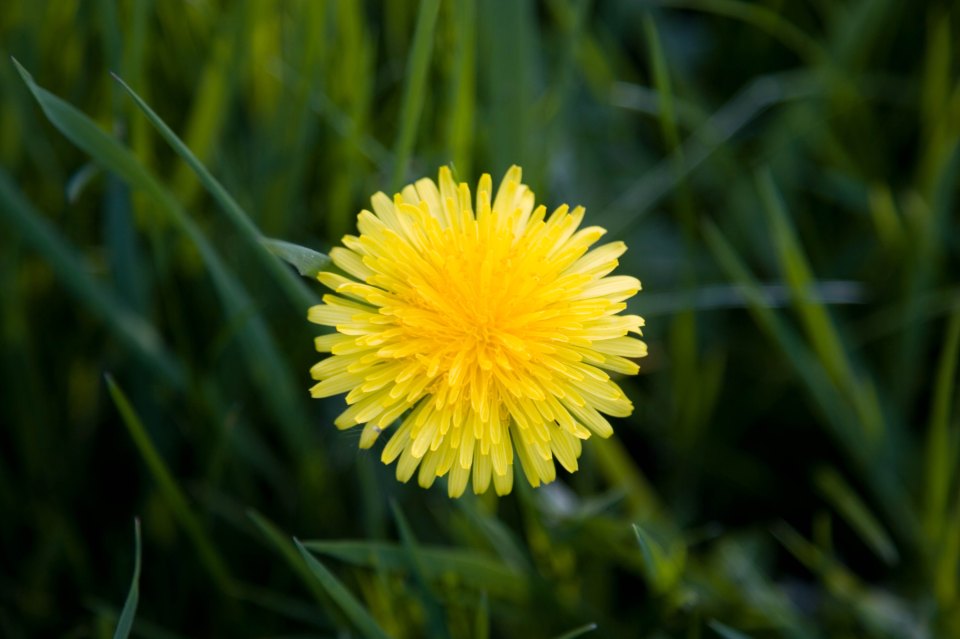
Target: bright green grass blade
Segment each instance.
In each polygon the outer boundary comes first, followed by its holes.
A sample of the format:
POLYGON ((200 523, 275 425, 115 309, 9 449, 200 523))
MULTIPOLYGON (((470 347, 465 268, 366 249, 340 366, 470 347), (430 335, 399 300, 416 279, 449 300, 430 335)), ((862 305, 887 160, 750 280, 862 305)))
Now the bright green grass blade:
POLYGON ((155 481, 163 499, 194 545, 201 561, 221 590, 228 594, 232 592, 232 580, 226 566, 199 520, 191 510, 187 500, 154 445, 141 420, 123 392, 110 375, 106 375, 105 379, 111 396, 129 433, 155 481))
POLYGON ((165 140, 198 176, 201 182, 218 203, 230 221, 261 263, 283 288, 292 301, 301 307, 305 308, 317 303, 316 296, 312 293, 271 255, 261 243, 261 234, 244 210, 182 141, 135 91, 114 74, 114 78, 130 96, 165 140))
POLYGON ((398 133, 394 149, 394 162, 390 188, 397 193, 403 184, 406 175, 407 165, 413 152, 427 88, 427 75, 432 54, 435 27, 440 4, 440 0, 424 0, 420 4, 416 27, 407 68, 406 83, 401 109, 398 133))
POLYGON ((274 255, 282 259, 295 267, 300 275, 305 277, 314 278, 322 271, 328 267, 331 261, 328 256, 312 249, 280 240, 264 238, 259 241, 274 255))
POLYGON ((784 277, 790 288, 814 350, 823 363, 828 373, 836 380, 850 387, 853 375, 852 368, 846 357, 845 349, 835 328, 823 305, 818 303, 811 295, 815 279, 787 214, 783 200, 768 170, 761 170, 756 177, 757 185, 771 229, 784 277))
POLYGON ((450 5, 455 34, 453 73, 450 86, 450 107, 447 126, 447 144, 451 161, 458 171, 460 180, 469 180, 472 175, 472 166, 476 104, 477 67, 476 54, 476 0, 463 0, 450 5))
POLYGON ((948 494, 957 472, 957 434, 951 434, 950 423, 952 399, 957 389, 956 374, 960 352, 960 307, 950 318, 944 339, 934 388, 933 403, 927 437, 924 466, 926 470, 924 502, 924 523, 927 539, 936 542, 940 537, 948 512, 948 494))
POLYGON ((821 363, 802 341, 767 303, 757 282, 739 258, 730 244, 716 226, 709 221, 704 224, 704 237, 715 258, 731 280, 740 285, 741 291, 756 322, 780 348, 791 363, 825 419, 825 423, 844 451, 865 475, 868 484, 896 530, 908 540, 916 540, 918 524, 905 491, 898 478, 891 474, 881 458, 873 456, 855 431, 850 428, 851 421, 857 419, 851 408, 838 394, 836 387, 828 382, 828 377, 821 363))
POLYGON ((108 135, 81 112, 36 84, 31 75, 14 60, 20 74, 48 118, 65 136, 106 168, 124 179, 131 187, 143 189, 158 207, 196 247, 209 273, 230 321, 240 332, 239 340, 250 371, 265 402, 277 416, 291 449, 299 451, 306 436, 304 428, 307 422, 300 393, 296 392, 289 370, 282 358, 264 321, 258 313, 252 311, 255 307, 244 287, 228 269, 207 238, 168 191, 136 159, 127 148, 108 135))
POLYGON ((720 637, 723 639, 751 639, 750 636, 732 628, 715 620, 712 620, 708 622, 709 627, 720 637))
POLYGON ((835 470, 826 468, 818 471, 815 475, 815 482, 822 493, 829 500, 839 513, 879 558, 889 565, 893 565, 899 562, 899 554, 893 542, 884 528, 855 492, 835 470))
POLYGON ((656 0, 656 4, 665 7, 681 9, 691 9, 739 20, 755 27, 767 33, 792 50, 812 65, 826 61, 827 53, 819 43, 783 17, 774 9, 761 4, 736 0, 656 0))
MULTIPOLYGON (((212 157, 222 131, 228 120, 227 116, 235 90, 242 50, 251 22, 249 12, 253 3, 247 0, 226 5, 223 16, 216 23, 217 27, 211 39, 209 54, 203 62, 203 69, 200 75, 186 122, 184 135, 186 145, 199 158, 207 162, 212 157)), ((172 193, 190 209, 198 193, 198 186, 188 167, 178 164, 172 179, 172 193)))
POLYGON ((114 635, 114 639, 126 639, 130 633, 134 620, 139 599, 139 583, 141 567, 141 536, 140 523, 139 519, 134 519, 135 541, 135 560, 134 571, 130 588, 118 621, 114 635))
POLYGON ((319 604, 327 605, 329 600, 326 595, 325 591, 317 581, 302 560, 296 547, 290 540, 289 536, 282 532, 278 527, 255 510, 249 509, 246 514, 271 545, 275 548, 298 575, 311 592, 319 604))
MULTIPOLYGON (((433 581, 454 579, 462 585, 486 591, 493 595, 516 601, 525 600, 529 594, 525 577, 522 573, 479 551, 427 546, 420 546, 419 551, 422 561, 421 565, 426 579, 433 581)), ((386 542, 346 541, 317 541, 304 541, 304 546, 312 551, 336 558, 354 565, 400 572, 409 571, 409 558, 403 548, 386 542)))
POLYGON ((532 91, 536 82, 533 56, 538 52, 533 3, 510 0, 487 0, 478 12, 480 71, 482 86, 481 95, 486 95, 487 108, 484 119, 484 136, 492 165, 484 172, 496 173, 494 180, 511 165, 517 164, 523 167, 525 182, 538 192, 537 180, 547 162, 547 157, 541 156, 537 147, 535 156, 533 140, 540 141, 542 132, 534 118, 534 105, 538 96, 532 91))
POLYGON ((876 398, 860 380, 854 370, 840 336, 825 306, 811 295, 816 283, 811 268, 789 219, 781 196, 768 169, 757 173, 757 183, 771 229, 784 277, 790 289, 806 333, 814 351, 828 373, 844 394, 850 398, 863 426, 863 433, 871 442, 876 445, 884 435, 885 426, 881 410, 876 398))
MULTIPOLYGON (((657 27, 651 14, 644 13, 643 23, 650 60, 651 71, 658 96, 659 119, 666 150, 673 165, 677 181, 673 205, 682 235, 686 257, 681 276, 682 288, 692 300, 697 278, 696 267, 698 254, 696 217, 690 188, 685 169, 686 162, 677 124, 671 79, 657 27)), ((678 443, 684 450, 691 451, 699 437, 699 433, 706 424, 707 415, 703 409, 709 401, 703 392, 710 388, 703 384, 700 373, 703 369, 699 356, 697 318, 691 303, 672 320, 669 336, 671 359, 673 363, 673 404, 676 415, 675 422, 678 443)))
POLYGON ((575 639, 585 635, 597 629, 598 628, 598 624, 591 622, 578 627, 564 633, 556 637, 556 639, 575 639))
POLYGON ((149 366, 168 383, 179 389, 185 388, 185 376, 179 362, 169 354, 155 329, 144 318, 130 310, 107 288, 91 276, 88 268, 68 244, 18 190, 10 177, 0 168, 0 222, 5 221, 50 264, 69 291, 91 312, 102 319, 122 342, 126 343, 149 366))
POLYGON ((293 539, 302 557, 310 571, 326 592, 338 605, 349 619, 363 635, 369 639, 389 639, 388 635, 383 631, 371 615, 344 585, 298 540, 293 539))

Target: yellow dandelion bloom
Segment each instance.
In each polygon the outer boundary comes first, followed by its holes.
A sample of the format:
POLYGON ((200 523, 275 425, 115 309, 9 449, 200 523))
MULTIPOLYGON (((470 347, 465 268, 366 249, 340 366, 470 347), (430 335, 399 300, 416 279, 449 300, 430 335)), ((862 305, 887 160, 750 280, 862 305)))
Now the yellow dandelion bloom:
POLYGON ((582 442, 593 434, 608 438, 613 430, 604 415, 623 417, 632 413, 632 403, 604 370, 631 375, 640 369, 632 359, 646 356, 646 344, 630 334, 641 335, 642 317, 619 314, 642 286, 634 276, 609 276, 627 247, 618 241, 589 250, 606 231, 596 226, 579 229, 585 209, 562 206, 549 215, 522 180, 519 166, 508 170, 493 200, 490 175, 480 178, 474 203, 468 184, 455 182, 448 168, 439 169, 439 184, 423 178, 390 199, 381 192, 372 197, 373 212, 363 210, 358 217, 359 236, 348 235, 330 254, 334 264, 351 277, 325 272, 317 278, 333 292, 307 314, 311 322, 336 328, 336 332, 316 338, 317 351, 333 353, 310 370, 317 383, 310 391, 317 398, 346 393, 347 408, 334 422, 341 430, 363 424, 360 448, 370 448, 382 432, 402 417, 381 455, 387 465, 398 459, 396 477, 405 483, 419 467, 419 483, 425 487, 447 474, 449 496, 460 497, 471 477, 474 493, 485 493, 492 480, 498 495, 511 491, 516 457, 533 487, 555 480, 554 458, 569 472, 577 471, 582 442))

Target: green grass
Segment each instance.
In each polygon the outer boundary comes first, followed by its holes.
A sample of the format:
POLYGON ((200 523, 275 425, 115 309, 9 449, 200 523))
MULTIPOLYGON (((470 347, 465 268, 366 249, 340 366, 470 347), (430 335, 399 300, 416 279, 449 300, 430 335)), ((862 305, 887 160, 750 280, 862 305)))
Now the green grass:
POLYGON ((0 7, 0 558, 0 637, 680 637, 687 638, 950 637, 960 635, 960 218, 956 212, 960 167, 960 11, 950 2, 680 0, 404 1, 385 3, 252 0, 170 3, 127 0, 116 3, 7 2, 0 7), (305 310, 324 293, 314 276, 374 192, 393 190, 450 163, 461 181, 501 172, 519 162, 539 201, 587 205, 587 218, 630 246, 619 267, 645 284, 629 310, 646 317, 650 353, 638 378, 620 380, 637 410, 614 424, 613 439, 586 442, 579 472, 535 490, 519 478, 511 496, 447 499, 443 480, 430 491, 398 483, 375 451, 357 451, 359 434, 332 427, 343 399, 310 400, 309 368, 317 359, 305 310))

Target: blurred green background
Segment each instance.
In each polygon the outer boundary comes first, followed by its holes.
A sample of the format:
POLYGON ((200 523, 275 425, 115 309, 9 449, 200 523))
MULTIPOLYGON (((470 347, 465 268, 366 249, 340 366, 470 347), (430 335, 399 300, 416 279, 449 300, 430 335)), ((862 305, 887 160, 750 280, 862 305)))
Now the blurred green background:
POLYGON ((960 637, 960 414, 956 371, 960 341, 960 238, 956 200, 960 160, 960 7, 949 1, 908 3, 889 0, 411 1, 307 0, 79 1, 7 0, 0 10, 0 636, 113 637, 135 567, 134 517, 142 524, 142 568, 133 637, 960 637), (309 400, 309 366, 317 360, 304 310, 323 291, 262 250, 259 234, 324 251, 339 241, 374 191, 390 191, 449 162, 466 182, 520 163, 540 203, 586 205, 588 218, 631 246, 619 269, 645 282, 630 309, 646 317, 650 352, 639 377, 620 381, 637 408, 608 441, 588 441, 579 472, 535 491, 519 479, 511 496, 449 500, 442 485, 428 491, 398 483, 375 451, 357 452, 358 431, 339 432, 331 425, 343 399, 309 400), (118 74, 157 114, 153 122, 109 72, 118 74), (162 118, 193 154, 178 149, 157 125, 162 118))

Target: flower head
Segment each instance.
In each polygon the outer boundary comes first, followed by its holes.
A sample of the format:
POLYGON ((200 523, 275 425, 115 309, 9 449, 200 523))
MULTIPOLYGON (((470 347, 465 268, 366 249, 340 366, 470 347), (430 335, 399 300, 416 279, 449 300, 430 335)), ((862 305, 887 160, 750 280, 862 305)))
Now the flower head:
POLYGON ((605 371, 634 375, 640 368, 630 359, 646 356, 646 344, 629 334, 641 335, 642 317, 622 314, 626 300, 640 290, 640 281, 630 276, 610 276, 626 246, 618 241, 589 250, 606 231, 596 226, 579 229, 585 209, 561 206, 548 216, 521 179, 521 169, 515 166, 507 172, 493 200, 490 175, 480 178, 474 203, 467 183, 456 184, 447 168, 440 168, 438 184, 423 178, 390 199, 381 192, 372 197, 373 212, 363 210, 358 217, 359 236, 348 236, 330 253, 333 263, 350 277, 324 271, 317 278, 334 292, 308 311, 309 321, 336 328, 337 332, 316 338, 316 350, 333 354, 311 368, 314 398, 346 393, 347 408, 334 422, 341 430, 363 424, 360 448, 370 448, 382 432, 401 419, 381 455, 385 464, 397 460, 397 479, 406 482, 419 467, 419 484, 428 488, 437 477, 448 475, 448 493, 460 497, 471 477, 475 493, 484 493, 492 480, 498 495, 511 491, 516 458, 533 487, 555 479, 554 458, 570 473, 577 469, 582 439, 613 434, 605 415, 621 417, 631 414, 633 405, 605 371))

